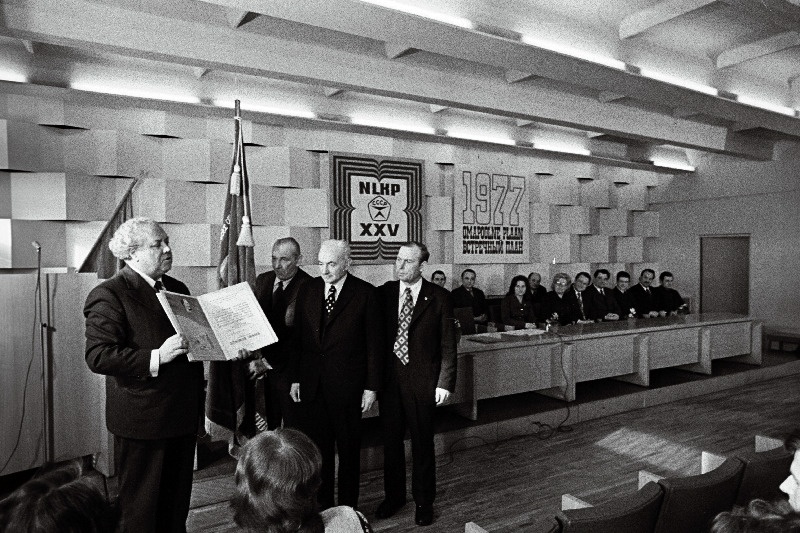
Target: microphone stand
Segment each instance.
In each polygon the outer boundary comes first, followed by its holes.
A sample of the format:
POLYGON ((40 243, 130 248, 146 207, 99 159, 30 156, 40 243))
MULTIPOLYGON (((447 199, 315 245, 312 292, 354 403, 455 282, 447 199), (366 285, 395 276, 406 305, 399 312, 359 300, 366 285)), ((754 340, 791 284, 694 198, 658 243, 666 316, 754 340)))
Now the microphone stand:
POLYGON ((45 288, 47 292, 47 315, 45 319, 44 312, 42 286, 42 270, 41 261, 42 257, 41 246, 37 241, 33 241, 31 245, 35 248, 37 255, 36 287, 38 292, 38 317, 40 321, 40 340, 42 371, 43 430, 44 444, 44 454, 45 464, 52 463, 54 458, 54 433, 53 428, 52 359, 50 351, 50 330, 49 325, 50 313, 49 290, 49 276, 47 276, 47 284, 45 288))

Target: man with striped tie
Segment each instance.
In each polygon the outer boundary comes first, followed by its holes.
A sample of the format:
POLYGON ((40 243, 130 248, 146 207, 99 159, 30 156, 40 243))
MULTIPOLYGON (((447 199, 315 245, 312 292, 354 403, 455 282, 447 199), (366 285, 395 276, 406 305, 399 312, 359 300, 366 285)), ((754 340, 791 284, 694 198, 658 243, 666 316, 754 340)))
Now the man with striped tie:
POLYGON ((384 439, 384 480, 385 498, 378 508, 375 516, 380 519, 391 517, 406 504, 406 485, 404 435, 407 427, 411 436, 412 454, 412 494, 416 504, 415 521, 419 526, 433 523, 433 505, 436 491, 434 433, 433 422, 435 407, 445 402, 455 389, 456 375, 456 326, 450 292, 422 278, 422 271, 430 256, 425 244, 410 242, 400 247, 395 264, 395 270, 398 281, 386 282, 380 289, 380 300, 384 306, 386 362, 384 387, 378 399, 384 439))
POLYGON ((374 286, 348 272, 350 264, 350 247, 345 241, 329 240, 322 243, 318 255, 321 277, 310 279, 300 289, 297 298, 293 344, 296 356, 290 364, 291 387, 290 394, 298 408, 296 412, 298 427, 316 443, 322 454, 322 483, 318 496, 320 506, 324 509, 334 506, 335 451, 338 452, 338 504, 357 508, 359 489, 361 434, 361 414, 371 408, 382 382, 383 346, 380 310, 374 286))

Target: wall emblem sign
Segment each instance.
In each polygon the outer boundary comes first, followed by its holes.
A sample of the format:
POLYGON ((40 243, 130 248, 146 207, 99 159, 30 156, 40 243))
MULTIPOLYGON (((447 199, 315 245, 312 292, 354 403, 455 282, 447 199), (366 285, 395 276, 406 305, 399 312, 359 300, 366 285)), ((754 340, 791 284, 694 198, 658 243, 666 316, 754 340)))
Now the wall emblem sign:
POLYGON ((421 241, 422 235, 422 206, 423 162, 419 160, 390 158, 368 155, 332 153, 330 157, 331 163, 331 182, 333 201, 332 226, 332 238, 345 240, 350 243, 353 261, 362 263, 393 262, 401 244, 411 240, 421 241))
POLYGON ((454 263, 472 264, 481 263, 524 263, 529 261, 530 236, 529 219, 529 191, 525 177, 489 172, 462 171, 454 186, 454 263))

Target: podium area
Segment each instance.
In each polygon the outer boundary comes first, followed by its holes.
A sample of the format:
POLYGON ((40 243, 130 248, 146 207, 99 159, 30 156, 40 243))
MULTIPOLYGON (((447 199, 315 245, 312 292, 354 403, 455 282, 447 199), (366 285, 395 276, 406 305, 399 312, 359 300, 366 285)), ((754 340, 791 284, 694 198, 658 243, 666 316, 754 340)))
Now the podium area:
MULTIPOLYGON (((664 476, 697 474, 703 450, 726 456, 751 449, 755 433, 777 437, 800 421, 800 360, 794 355, 765 348, 760 367, 728 358, 712 359, 710 375, 683 368, 660 368, 649 371, 649 388, 612 378, 576 382, 575 401, 567 402, 532 391, 477 400, 477 420, 465 418, 456 406, 442 407, 438 414, 436 439, 438 492, 435 508, 435 531, 463 531, 465 522, 475 522, 491 532, 541 532, 561 506, 561 495, 568 493, 599 505, 621 491, 636 491, 638 470, 646 470, 664 476)), ((227 457, 196 473, 189 531, 233 531, 228 502, 233 489, 234 461, 227 457)), ((382 452, 379 422, 375 417, 364 420, 360 507, 377 531, 416 531, 411 502, 390 520, 375 521, 374 512, 383 497, 382 452)))

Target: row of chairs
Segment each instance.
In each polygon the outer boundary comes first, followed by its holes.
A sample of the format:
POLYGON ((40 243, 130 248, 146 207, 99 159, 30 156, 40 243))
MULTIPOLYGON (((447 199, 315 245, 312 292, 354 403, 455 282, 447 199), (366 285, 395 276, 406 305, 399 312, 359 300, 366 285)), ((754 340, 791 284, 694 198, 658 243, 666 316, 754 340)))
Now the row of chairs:
MULTIPOLYGON (((703 451, 701 474, 683 477, 662 477, 646 472, 639 472, 639 490, 633 494, 621 495, 606 503, 594 506, 568 494, 562 496, 562 510, 557 513, 553 524, 546 533, 617 533, 623 531, 627 533, 703 533, 708 531, 712 520, 718 513, 730 510, 735 506, 744 506, 753 499, 775 500, 780 497, 779 485, 787 476, 793 457, 783 449, 781 440, 757 436, 755 451, 727 458, 703 451)), ((487 533, 480 526, 471 522, 465 526, 465 533, 487 533)))

